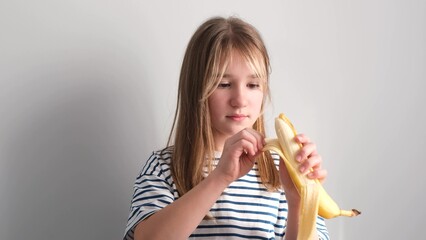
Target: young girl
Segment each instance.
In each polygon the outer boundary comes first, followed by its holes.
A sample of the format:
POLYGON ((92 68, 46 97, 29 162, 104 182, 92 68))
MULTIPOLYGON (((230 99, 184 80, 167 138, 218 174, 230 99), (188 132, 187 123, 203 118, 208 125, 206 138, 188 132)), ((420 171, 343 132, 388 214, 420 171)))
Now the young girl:
MULTIPOLYGON (((180 77, 177 108, 171 134, 166 148, 152 153, 135 182, 133 200, 124 239, 293 239, 297 237, 300 198, 286 171, 285 166, 276 154, 262 151, 265 133, 263 115, 264 102, 269 98, 268 80, 270 67, 268 54, 260 35, 254 27, 238 18, 222 18, 217 17, 208 20, 197 29, 189 43, 183 61, 180 77)), ((298 154, 302 163, 300 171, 304 172, 311 168, 315 169, 308 177, 323 180, 327 175, 325 170, 321 169, 321 159, 316 150, 316 146, 304 135, 298 135, 295 139, 304 146, 298 154)), ((318 238, 329 239, 323 218, 317 217, 318 238)))

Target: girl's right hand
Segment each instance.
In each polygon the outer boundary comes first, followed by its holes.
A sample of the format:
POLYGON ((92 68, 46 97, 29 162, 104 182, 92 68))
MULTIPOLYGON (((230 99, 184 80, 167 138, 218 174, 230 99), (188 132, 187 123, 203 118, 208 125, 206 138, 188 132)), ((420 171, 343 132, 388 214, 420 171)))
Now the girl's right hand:
POLYGON ((258 154, 260 154, 265 144, 264 136, 260 133, 254 130, 249 128, 245 128, 236 134, 227 139, 224 144, 222 155, 218 164, 215 171, 223 177, 229 184, 248 173, 255 163, 255 159, 258 154))
POLYGON ((232 136, 225 141, 221 158, 216 168, 201 182, 179 198, 141 222, 137 226, 134 233, 135 239, 187 239, 194 231, 226 188, 234 181, 238 178, 248 173, 255 163, 255 158, 263 148, 264 144, 264 139, 262 135, 253 129, 245 129, 232 136))

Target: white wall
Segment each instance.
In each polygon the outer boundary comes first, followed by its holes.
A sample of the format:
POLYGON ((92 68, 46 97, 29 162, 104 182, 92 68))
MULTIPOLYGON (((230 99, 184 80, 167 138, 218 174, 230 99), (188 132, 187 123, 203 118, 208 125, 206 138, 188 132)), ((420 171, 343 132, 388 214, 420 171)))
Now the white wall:
POLYGON ((283 111, 290 117, 300 132, 305 132, 316 142, 330 175, 324 186, 343 208, 358 208, 364 212, 357 218, 340 218, 327 221, 332 239, 415 239, 422 233, 426 184, 425 173, 426 103, 426 2, 421 0, 317 1, 225 1, 147 1, 143 0, 29 1, 16 0, 0 2, 0 239, 16 240, 27 239, 121 239, 126 222, 134 178, 151 151, 164 146, 174 112, 178 73, 186 43, 197 26, 210 16, 235 14, 249 21, 260 30, 269 49, 272 61, 272 88, 273 102, 267 112, 270 134, 274 116, 283 111))

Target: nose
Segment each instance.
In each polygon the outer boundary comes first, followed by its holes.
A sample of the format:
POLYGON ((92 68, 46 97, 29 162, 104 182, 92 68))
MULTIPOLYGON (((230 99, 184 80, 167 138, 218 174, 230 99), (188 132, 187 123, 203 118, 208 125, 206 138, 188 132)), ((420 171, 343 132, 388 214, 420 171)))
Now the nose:
POLYGON ((242 86, 238 86, 233 89, 231 99, 231 106, 237 108, 245 107, 246 106, 248 102, 247 95, 247 89, 242 86))

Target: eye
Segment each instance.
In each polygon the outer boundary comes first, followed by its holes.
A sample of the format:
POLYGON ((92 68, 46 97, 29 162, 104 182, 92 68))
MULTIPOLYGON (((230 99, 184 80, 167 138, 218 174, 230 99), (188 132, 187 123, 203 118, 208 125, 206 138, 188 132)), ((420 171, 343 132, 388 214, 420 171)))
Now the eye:
POLYGON ((221 82, 220 84, 219 82, 218 88, 228 88, 232 85, 230 83, 226 82, 221 82))
POLYGON ((246 85, 248 86, 246 87, 248 87, 252 89, 256 89, 260 88, 260 84, 258 83, 250 83, 246 85))

